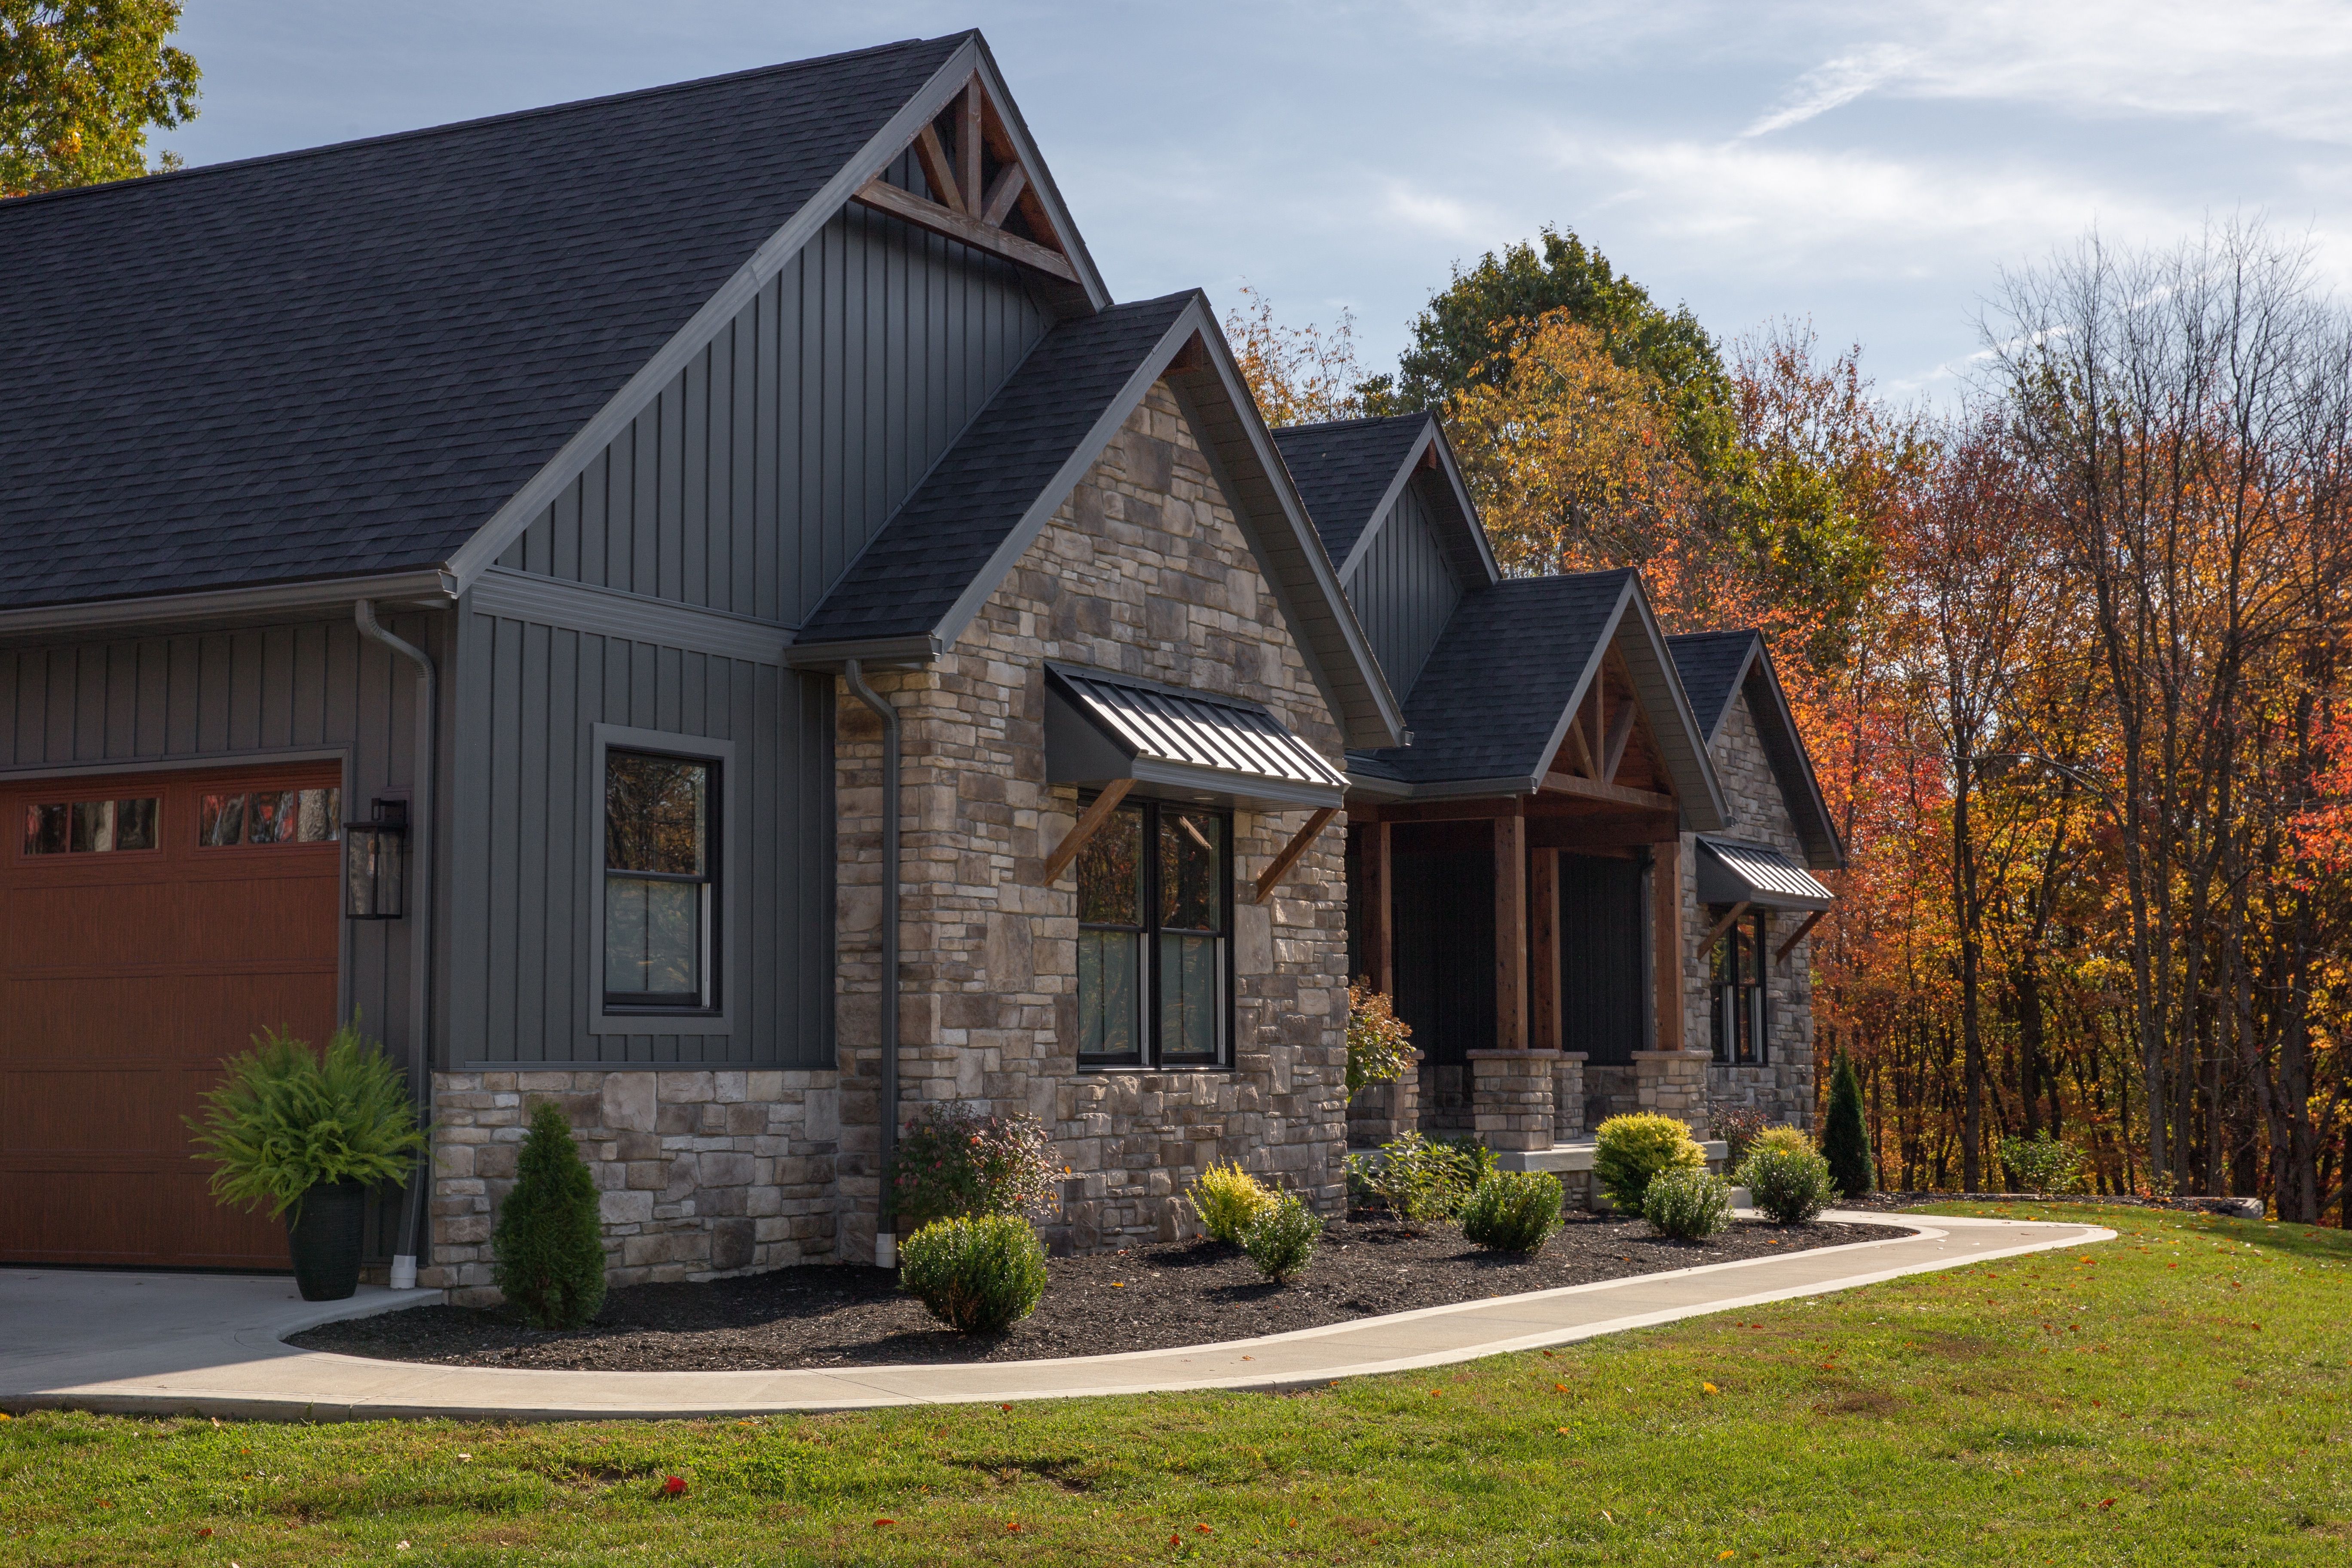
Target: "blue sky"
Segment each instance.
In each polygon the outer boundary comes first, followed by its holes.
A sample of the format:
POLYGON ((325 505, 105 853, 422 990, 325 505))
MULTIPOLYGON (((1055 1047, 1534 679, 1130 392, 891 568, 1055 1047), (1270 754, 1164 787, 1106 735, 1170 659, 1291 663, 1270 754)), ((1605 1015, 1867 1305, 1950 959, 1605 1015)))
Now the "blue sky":
POLYGON ((1494 0, 1191 0, 1184 4, 885 0, 852 6, 735 0, 189 0, 182 36, 206 72, 202 118, 158 142, 201 163, 565 100, 976 25, 984 29, 1097 262, 1121 299, 1201 285, 1223 307, 1246 279, 1288 321, 1327 322, 1350 310, 1370 366, 1391 364, 1413 314, 1454 263, 1555 224, 1574 227, 1664 300, 1686 302, 1717 334, 1735 337, 1779 318, 1808 319, 1829 343, 1858 342, 1881 390, 1902 399, 1951 397, 1978 346, 1976 314, 2005 268, 2029 264, 2091 229, 2125 243, 2170 245, 2211 220, 2257 216, 2309 245, 2331 286, 2352 281, 2352 5, 2312 0, 2049 0, 1948 5, 1498 3, 1494 0))

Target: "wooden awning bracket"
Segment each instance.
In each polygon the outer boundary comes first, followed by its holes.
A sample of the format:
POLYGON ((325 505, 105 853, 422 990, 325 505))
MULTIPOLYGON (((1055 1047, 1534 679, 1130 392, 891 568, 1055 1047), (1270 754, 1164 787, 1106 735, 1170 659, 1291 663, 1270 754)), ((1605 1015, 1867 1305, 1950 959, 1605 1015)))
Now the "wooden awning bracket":
POLYGON ((1751 900, 1743 900, 1735 904, 1710 930, 1701 946, 1702 953, 1711 949, 1737 922, 1752 906, 1751 900))
POLYGON ((1318 809, 1276 856, 1255 883, 1253 903, 1265 904, 1286 875, 1311 847, 1317 837, 1339 811, 1335 806, 1318 809))
POLYGON ((1796 947, 1830 911, 1824 910, 1813 911, 1776 951, 1774 961, 1776 965, 1784 965, 1796 947))
POLYGON ((1132 778, 1111 781, 1078 817, 1075 825, 1044 864, 1039 885, 1052 888, 1087 842, 1101 828, 1134 785, 1132 778))

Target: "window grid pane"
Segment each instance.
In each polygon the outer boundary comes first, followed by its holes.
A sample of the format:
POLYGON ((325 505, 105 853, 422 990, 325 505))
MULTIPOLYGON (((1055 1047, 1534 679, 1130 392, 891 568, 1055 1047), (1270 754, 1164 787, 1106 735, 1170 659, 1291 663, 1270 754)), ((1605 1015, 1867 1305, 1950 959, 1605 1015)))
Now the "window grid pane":
POLYGON ((1079 1057, 1095 1065, 1214 1065, 1223 1058, 1229 998, 1227 922, 1231 899, 1230 819, 1222 812, 1159 803, 1137 803, 1116 811, 1077 856, 1079 1057))
POLYGON ((604 989, 607 1005, 698 1012, 714 1005, 711 958, 715 946, 711 829, 714 765, 707 761, 614 750, 605 753, 605 904, 604 989))
POLYGON ((1086 1057, 1140 1060, 1140 934, 1119 931, 1081 931, 1078 946, 1079 1053, 1086 1057))

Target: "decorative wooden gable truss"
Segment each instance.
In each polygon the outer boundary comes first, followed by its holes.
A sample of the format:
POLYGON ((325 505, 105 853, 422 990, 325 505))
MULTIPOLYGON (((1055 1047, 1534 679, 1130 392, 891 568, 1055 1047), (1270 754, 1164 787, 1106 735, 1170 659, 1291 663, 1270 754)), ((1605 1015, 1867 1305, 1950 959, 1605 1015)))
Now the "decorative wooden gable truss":
POLYGON ((911 143, 929 196, 906 189, 877 174, 856 193, 856 201, 930 231, 963 242, 1075 284, 1080 280, 1063 237, 1057 232, 977 71, 941 113, 919 131, 911 143))

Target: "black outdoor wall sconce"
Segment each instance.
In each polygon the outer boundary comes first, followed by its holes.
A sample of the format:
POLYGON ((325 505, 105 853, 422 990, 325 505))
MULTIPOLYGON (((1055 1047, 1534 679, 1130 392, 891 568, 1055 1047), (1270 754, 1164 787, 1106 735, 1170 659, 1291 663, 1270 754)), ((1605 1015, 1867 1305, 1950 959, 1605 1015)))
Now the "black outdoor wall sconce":
POLYGON ((394 920, 404 915, 404 845, 408 831, 407 801, 377 799, 371 801, 371 820, 343 824, 346 845, 346 916, 353 920, 394 920))

